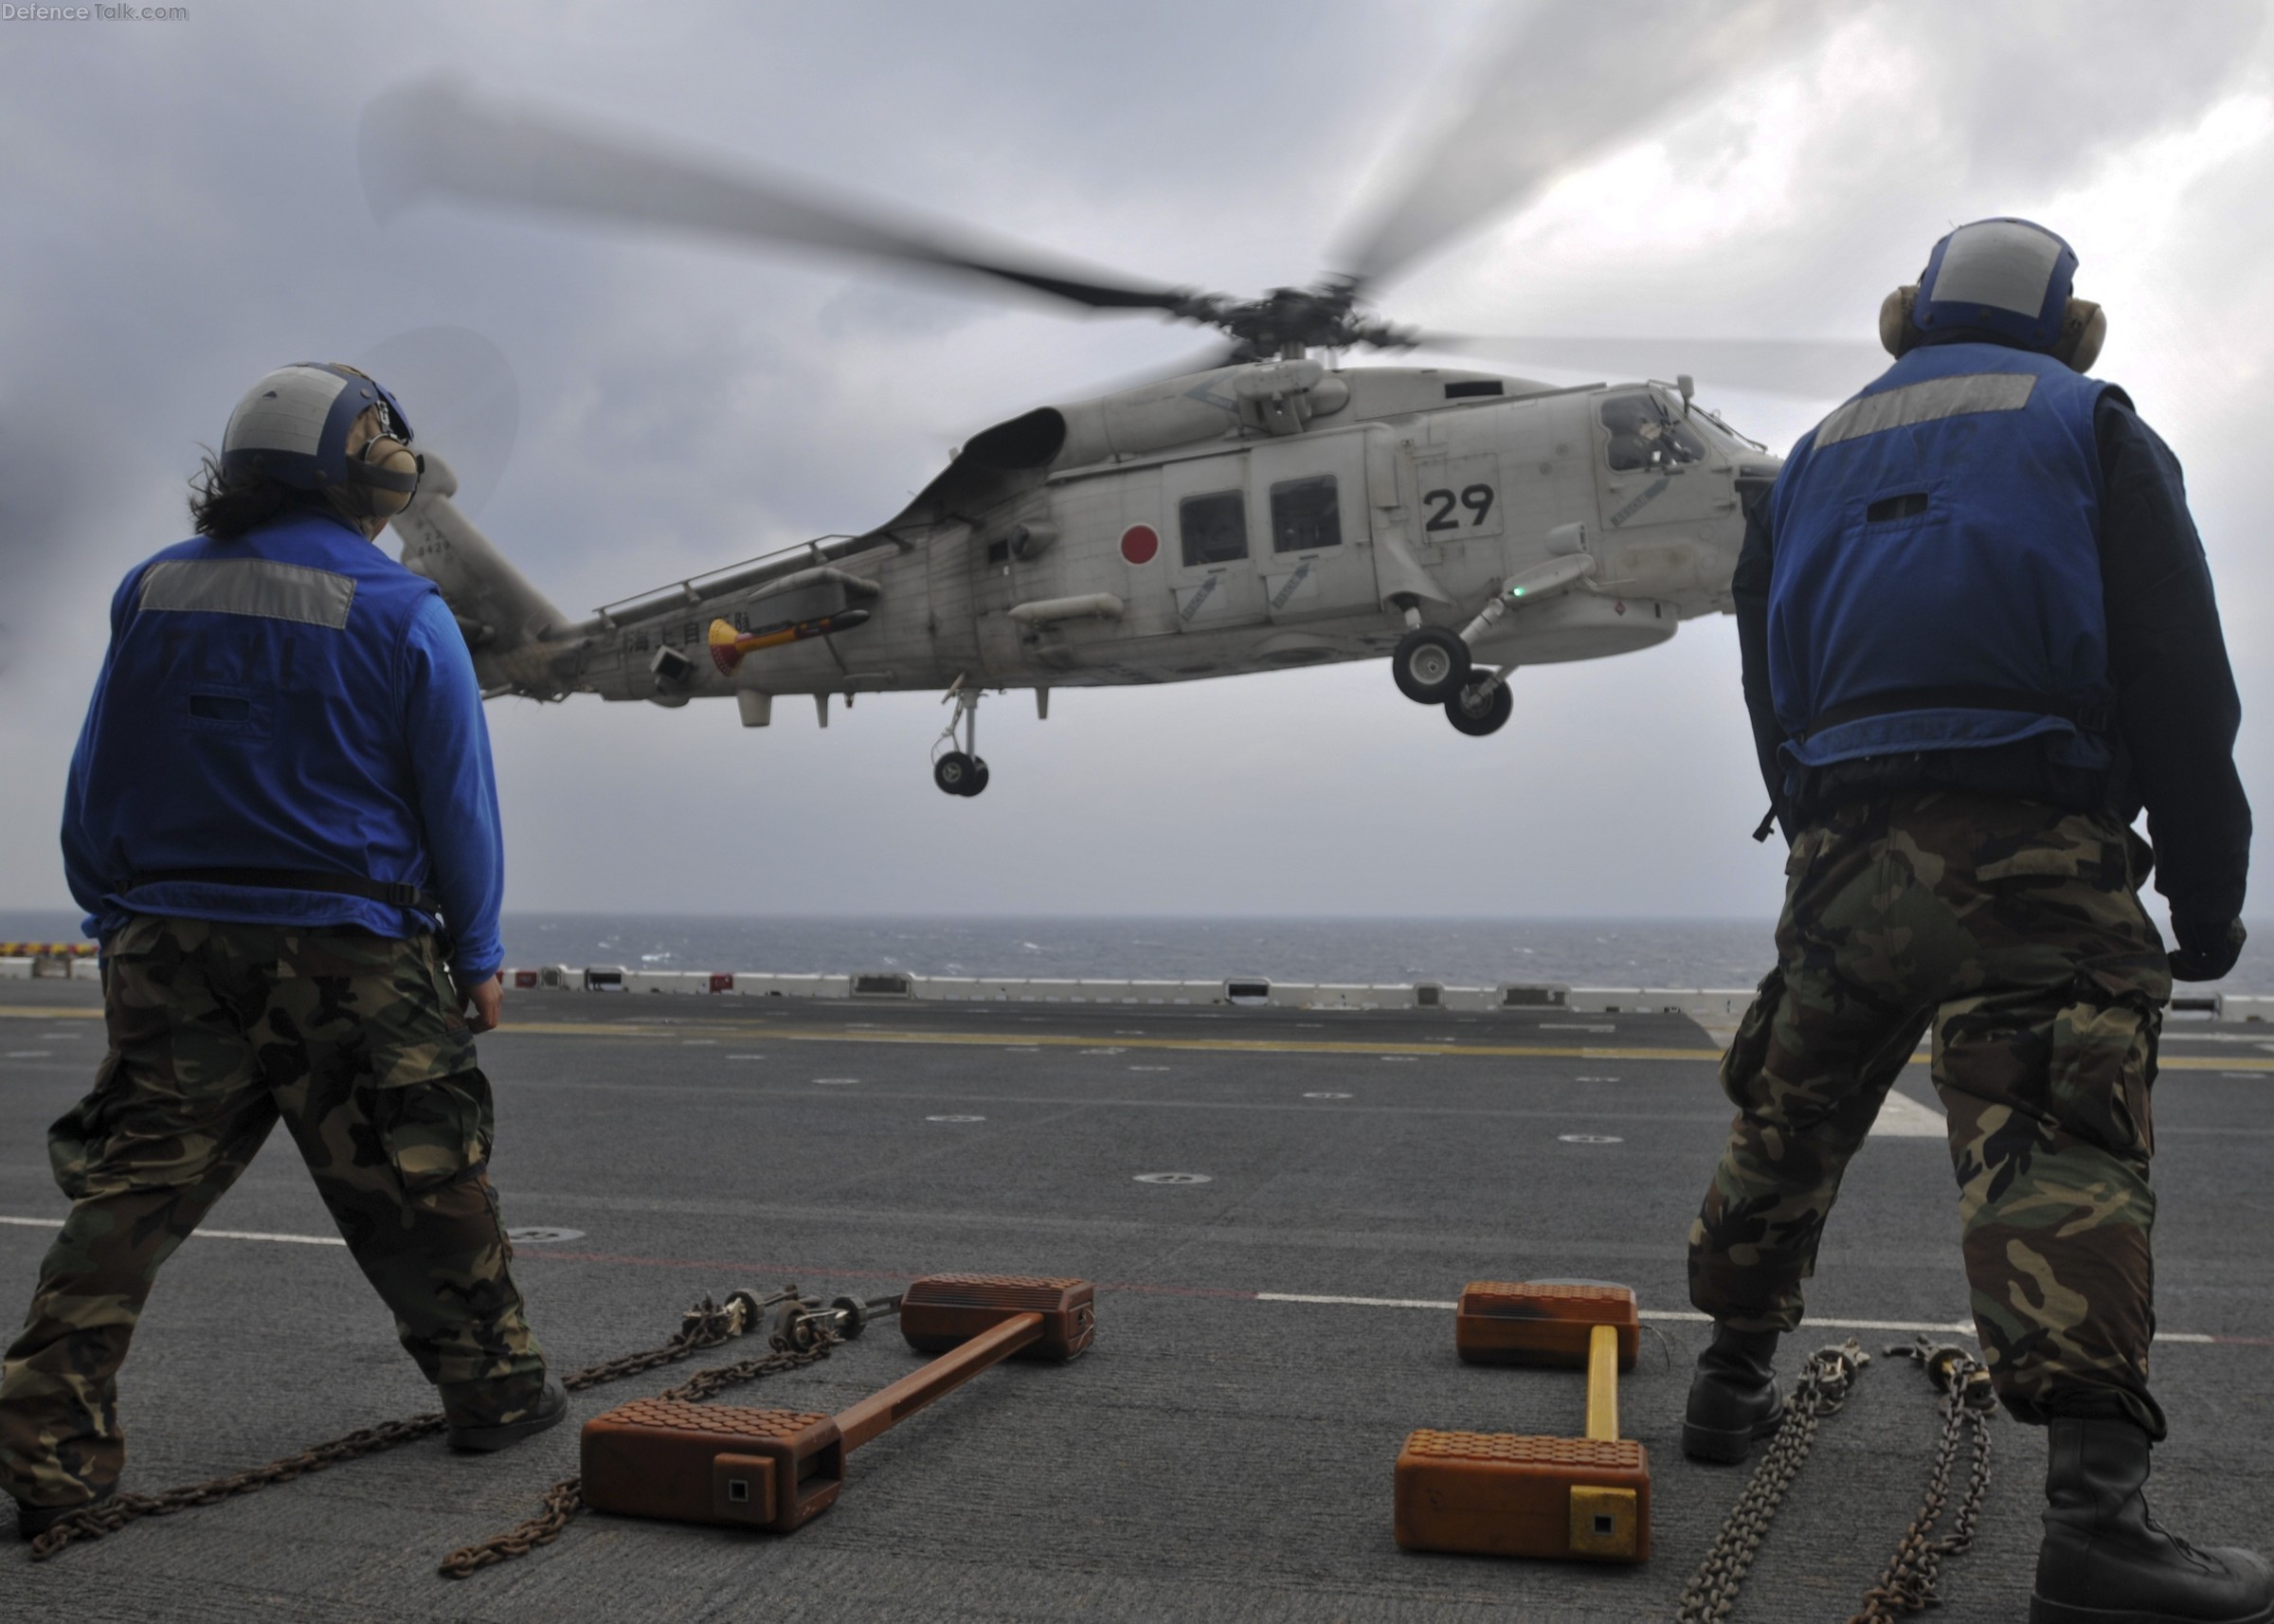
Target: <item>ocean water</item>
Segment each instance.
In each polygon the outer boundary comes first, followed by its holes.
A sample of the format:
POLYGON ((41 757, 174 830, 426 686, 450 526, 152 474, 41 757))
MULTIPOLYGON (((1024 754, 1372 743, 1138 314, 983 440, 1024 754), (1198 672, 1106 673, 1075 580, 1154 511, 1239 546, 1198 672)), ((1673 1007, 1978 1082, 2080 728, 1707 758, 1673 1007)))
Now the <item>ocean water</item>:
MULTIPOLYGON (((1771 963, 1773 920, 1345 918, 1341 919, 875 916, 810 917, 509 912, 503 924, 509 964, 800 974, 894 970, 916 974, 1042 978, 1213 979, 1253 975, 1291 982, 1411 983, 1421 979, 1473 985, 1539 981, 1586 985, 1736 988, 1753 985, 1771 963)), ((0 940, 71 940, 77 936, 77 915, 52 911, 0 911, 0 940)), ((2259 930, 2223 991, 2274 994, 2274 924, 2259 930)))
POLYGON ((748 921, 731 918, 530 914, 507 918, 508 955, 519 963, 622 965, 633 968, 798 972, 879 970, 949 976, 1205 980, 1252 975, 1290 982, 1409 983, 1424 979, 1474 986, 1529 981, 1616 985, 1737 986, 1754 983, 1766 966, 1772 925, 1764 921, 1484 921, 1470 919, 1311 919, 1009 917, 788 918, 748 921))

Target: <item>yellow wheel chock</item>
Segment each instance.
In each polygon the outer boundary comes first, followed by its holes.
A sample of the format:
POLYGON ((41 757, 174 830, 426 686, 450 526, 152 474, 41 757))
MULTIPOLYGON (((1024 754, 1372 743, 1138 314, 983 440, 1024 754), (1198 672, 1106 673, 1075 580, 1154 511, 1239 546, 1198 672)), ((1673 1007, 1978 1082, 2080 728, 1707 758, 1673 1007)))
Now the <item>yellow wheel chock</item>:
POLYGON ((1640 1323, 1633 1292, 1626 1288, 1588 1284, 1474 1282, 1461 1295, 1456 1322, 1456 1347, 1464 1362, 1586 1368, 1586 1432, 1581 1438, 1428 1430, 1411 1433, 1395 1465, 1395 1532, 1399 1544, 1411 1550, 1638 1563, 1650 1555, 1650 1474, 1647 1453, 1638 1442, 1619 1438, 1617 1372, 1634 1365, 1640 1323))

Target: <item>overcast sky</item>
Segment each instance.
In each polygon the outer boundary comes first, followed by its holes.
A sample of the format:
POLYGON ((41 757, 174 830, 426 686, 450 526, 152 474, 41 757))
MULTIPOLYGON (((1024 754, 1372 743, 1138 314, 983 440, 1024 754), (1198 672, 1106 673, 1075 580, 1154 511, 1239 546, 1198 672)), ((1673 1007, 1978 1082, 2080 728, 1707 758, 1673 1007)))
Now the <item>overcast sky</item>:
MULTIPOLYGON (((1244 293, 1311 278, 1490 63, 1509 118, 1557 97, 1623 111, 1625 133, 1526 207, 1454 242, 1395 285, 1381 306, 1398 322, 1482 333, 1869 338, 1879 301, 1950 225, 1992 213, 2030 215, 2068 236, 2112 326, 2103 363, 2181 455, 2218 584, 2247 713, 2242 757, 2254 800, 2274 800, 2274 746, 2259 705, 2274 668, 2265 496, 2274 246, 2274 81, 2258 5, 2018 4, 1763 5, 1744 52, 1670 73, 1718 7, 1351 3, 594 6, 569 3, 339 7, 189 0, 187 21, 0 22, 0 908, 66 907, 54 834, 66 760, 103 647, 107 597, 124 569, 186 532, 182 482, 250 380, 289 359, 362 356, 408 329, 463 327, 494 343, 519 381, 519 439, 478 522, 568 612, 817 534, 865 529, 890 515, 974 428, 1199 350, 1203 336, 1147 318, 1081 321, 846 264, 445 206, 375 224, 355 175, 356 120, 370 95, 430 72, 935 212, 1138 276, 1244 293)), ((1783 858, 1745 839, 1762 807, 1739 692, 1734 623, 1717 617, 1642 655, 1520 672, 1509 726, 1474 741, 1397 695, 1381 662, 1133 690, 1060 691, 1042 723, 1024 694, 986 701, 979 729, 993 785, 971 802, 931 788, 926 751, 946 717, 934 695, 867 696, 821 733, 801 699, 747 731, 730 705, 492 704, 514 910, 1770 915, 1783 858)), ((1698 367, 1704 398, 1780 451, 1830 406, 1729 392, 1698 367)), ((400 380, 413 421, 448 420, 400 380)))

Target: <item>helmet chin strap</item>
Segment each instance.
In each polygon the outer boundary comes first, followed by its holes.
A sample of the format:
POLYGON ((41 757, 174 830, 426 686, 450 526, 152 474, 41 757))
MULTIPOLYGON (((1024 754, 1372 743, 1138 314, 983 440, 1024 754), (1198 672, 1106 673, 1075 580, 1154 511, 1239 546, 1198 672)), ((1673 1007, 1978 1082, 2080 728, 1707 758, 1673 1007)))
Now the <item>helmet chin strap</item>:
MULTIPOLYGON (((2080 373, 2087 373, 2103 347, 2108 322, 2101 304, 2072 297, 2067 301, 2059 336, 2047 352, 2080 373)), ((1921 290, 1918 284, 1904 284, 1887 294, 1879 314, 1879 340, 1889 354, 1899 358, 1922 342, 1924 336, 1911 318, 1921 290)))

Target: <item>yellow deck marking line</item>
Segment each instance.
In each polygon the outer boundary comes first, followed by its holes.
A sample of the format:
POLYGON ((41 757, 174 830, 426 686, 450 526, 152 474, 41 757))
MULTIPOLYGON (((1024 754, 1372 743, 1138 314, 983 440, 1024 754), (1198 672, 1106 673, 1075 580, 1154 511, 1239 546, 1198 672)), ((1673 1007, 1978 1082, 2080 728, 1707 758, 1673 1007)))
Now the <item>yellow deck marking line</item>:
MULTIPOLYGON (((1480 1045, 1350 1041, 1114 1037, 1110 1046, 1121 1049, 1376 1056, 1544 1056, 1598 1059, 1669 1059, 1719 1061, 1721 1050, 1554 1046, 1480 1045)), ((736 1037, 793 1041, 892 1044, 932 1046, 1099 1048, 1102 1042, 1094 1036, 871 1030, 852 1031, 703 1021, 702 1029, 736 1037)), ((620 1036, 653 1039, 680 1038, 685 1028, 534 1022, 504 1024, 501 1032, 555 1036, 620 1036)))
MULTIPOLYGON (((1377 1056, 1383 1055, 1490 1057, 1551 1057, 1720 1062, 1723 1050, 1629 1047, 1367 1042, 1348 1041, 1115 1037, 1110 1045, 1117 1048, 1222 1052, 1377 1056)), ((1094 1037, 1020 1034, 819 1029, 704 1021, 701 1028, 739 1038, 768 1038, 793 1041, 997 1047, 1007 1045, 1091 1049, 1101 1045, 1094 1037)), ((687 1028, 583 1023, 507 1023, 499 1028, 500 1033, 563 1036, 616 1036, 676 1040, 687 1028)), ((2158 1069, 2274 1072, 2274 1059, 2158 1056, 2158 1069)))
MULTIPOLYGON (((505 1022, 498 1034, 680 1040, 694 1028, 729 1037, 807 1042, 934 1046, 1098 1048, 1101 1040, 1092 1036, 803 1028, 710 1020, 667 1025, 595 1022, 505 1022)), ((1111 1048, 1243 1053, 1489 1057, 1544 1057, 1720 1062, 1723 1050, 1630 1047, 1423 1043, 1178 1038, 1115 1037, 1111 1048)), ((2159 1070, 2274 1073, 2274 1058, 2165 1056, 2158 1056, 2159 1070)), ((100 1019, 100 1009, 0 1007, 0 1016, 23 1019, 100 1019)), ((1924 1063, 1929 1056, 1923 1051, 1913 1056, 1914 1063, 1924 1063)))

